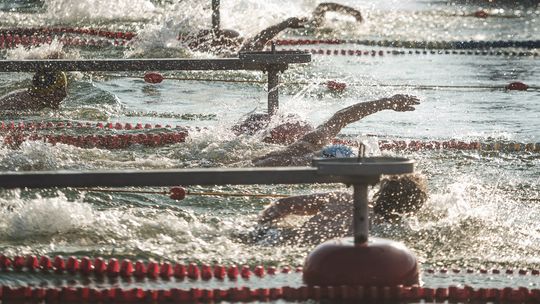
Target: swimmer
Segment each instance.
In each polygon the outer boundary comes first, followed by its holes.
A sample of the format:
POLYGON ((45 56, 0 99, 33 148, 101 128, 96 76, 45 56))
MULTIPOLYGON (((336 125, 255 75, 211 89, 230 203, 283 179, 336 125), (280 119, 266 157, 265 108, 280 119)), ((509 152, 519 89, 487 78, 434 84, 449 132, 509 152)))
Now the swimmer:
MULTIPOLYGON (((270 133, 275 142, 285 142, 286 139, 297 138, 290 144, 283 148, 252 160, 252 163, 256 166, 301 166, 308 165, 313 157, 319 155, 322 148, 332 142, 344 127, 365 117, 383 110, 393 110, 398 112, 413 111, 415 110, 414 106, 419 104, 419 99, 413 96, 399 94, 388 98, 384 98, 372 101, 358 103, 343 109, 337 112, 329 119, 315 129, 308 131, 309 127, 303 124, 299 124, 289 128, 286 126, 272 129, 270 133)), ((289 126, 294 123, 290 122, 289 126)))
MULTIPOLYGON (((271 204, 264 209, 258 221, 259 236, 254 237, 259 239, 261 232, 266 232, 273 227, 279 227, 284 218, 290 215, 307 216, 312 216, 299 227, 291 229, 280 229, 279 234, 280 241, 298 241, 313 244, 317 244, 330 239, 344 237, 352 234, 352 219, 353 211, 352 194, 345 192, 329 192, 283 198, 271 204)), ((414 214, 420 210, 427 200, 427 188, 424 177, 418 174, 384 176, 379 183, 379 190, 374 194, 370 208, 370 218, 372 223, 395 223, 403 216, 414 214)))
POLYGON ((304 20, 296 17, 292 17, 275 25, 268 27, 252 38, 246 39, 240 35, 237 31, 229 29, 219 30, 202 30, 193 35, 179 35, 179 40, 185 43, 189 49, 196 51, 217 53, 226 55, 239 52, 252 51, 261 51, 267 43, 282 31, 289 28, 299 28, 303 27, 304 20))
POLYGON ((28 89, 18 90, 0 97, 0 110, 24 111, 41 110, 45 108, 58 109, 60 104, 67 97, 67 80, 65 72, 49 71, 38 71, 33 77, 31 85, 28 89))
POLYGON ((335 3, 320 3, 313 12, 311 18, 302 18, 292 17, 265 29, 253 37, 247 39, 241 36, 237 31, 229 29, 217 30, 202 30, 195 34, 179 35, 179 40, 184 42, 191 50, 224 54, 251 51, 261 51, 269 41, 275 38, 278 34, 286 29, 293 29, 311 27, 320 27, 324 22, 325 14, 330 11, 351 15, 359 22, 363 21, 361 13, 356 9, 343 5, 335 3))
POLYGON ((310 22, 313 27, 321 27, 325 20, 325 14, 330 11, 353 16, 356 20, 359 23, 363 22, 363 18, 361 12, 351 7, 343 5, 336 3, 327 2, 325 3, 320 3, 313 12, 311 22, 310 22))

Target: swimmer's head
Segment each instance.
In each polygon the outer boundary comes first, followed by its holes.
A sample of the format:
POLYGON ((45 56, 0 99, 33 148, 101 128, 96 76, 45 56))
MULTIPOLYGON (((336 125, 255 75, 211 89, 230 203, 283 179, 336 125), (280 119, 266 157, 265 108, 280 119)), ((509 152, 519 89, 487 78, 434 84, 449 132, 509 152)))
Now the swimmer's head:
POLYGON ((428 195, 426 183, 424 177, 418 174, 407 174, 403 175, 393 175, 385 177, 381 180, 379 191, 374 195, 373 204, 373 212, 387 220, 392 220, 404 214, 411 214, 417 212, 424 204, 427 201, 428 195))
POLYGON ((334 144, 336 145, 331 145, 324 147, 321 151, 321 156, 325 158, 338 158, 353 157, 355 156, 354 152, 352 148, 348 146, 340 144, 334 144))
POLYGON ((40 71, 35 74, 32 80, 32 84, 30 88, 30 91, 35 94, 46 95, 50 94, 57 90, 61 89, 65 89, 67 85, 67 78, 64 72, 56 72, 40 71))
POLYGON ((48 106, 53 108, 57 108, 60 103, 67 95, 67 78, 65 72, 51 71, 38 71, 34 76, 29 91, 32 95, 42 99, 44 103, 48 106))

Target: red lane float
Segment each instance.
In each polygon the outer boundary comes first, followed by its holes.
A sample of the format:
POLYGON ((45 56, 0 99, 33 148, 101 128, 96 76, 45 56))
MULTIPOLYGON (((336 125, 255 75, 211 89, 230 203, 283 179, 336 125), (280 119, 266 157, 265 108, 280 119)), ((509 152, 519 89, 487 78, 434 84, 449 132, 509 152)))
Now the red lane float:
MULTIPOLYGON (((415 285, 393 285, 395 278, 388 282, 389 286, 376 284, 371 279, 367 284, 357 285, 337 280, 325 285, 302 284, 293 286, 283 286, 266 278, 261 281, 264 276, 268 275, 287 284, 291 280, 277 276, 292 275, 304 271, 304 278, 309 269, 296 268, 296 272, 292 272, 290 267, 283 267, 279 272, 273 267, 268 267, 266 274, 263 266, 250 267, 246 265, 240 266, 204 265, 161 262, 162 263, 111 259, 106 261, 101 258, 73 257, 65 258, 58 256, 53 259, 45 256, 16 256, 11 259, 0 254, 0 274, 17 272, 20 276, 27 272, 34 277, 39 272, 47 275, 47 281, 56 280, 62 276, 69 276, 70 285, 78 280, 72 275, 95 276, 100 286, 94 288, 91 278, 84 278, 78 287, 57 285, 52 287, 28 286, 0 286, 0 301, 6 302, 29 301, 64 302, 101 302, 105 301, 122 302, 154 302, 231 301, 245 301, 280 300, 291 301, 323 300, 369 301, 374 302, 396 301, 403 302, 433 301, 466 302, 470 301, 509 302, 540 302, 540 289, 529 289, 524 287, 474 288, 470 286, 426 287, 415 285), (207 281, 213 278, 217 280, 211 284, 222 284, 221 287, 207 289, 189 286, 199 280, 207 281), (164 288, 154 284, 159 279, 166 281, 177 280, 183 288, 164 288), (112 284, 118 284, 118 279, 125 280, 121 283, 122 288, 102 286, 108 281, 104 277, 110 278, 112 284), (262 281, 271 286, 266 288, 251 288, 250 284, 260 285, 262 281), (145 284, 141 288, 141 282, 146 282, 145 277, 154 282, 149 286, 145 284)), ((461 272, 482 274, 486 273, 507 276, 511 275, 528 276, 537 280, 539 271, 522 269, 518 271, 509 268, 505 271, 494 269, 490 271, 483 269, 479 270, 441 269, 439 278, 448 273, 457 273, 461 272)), ((392 265, 385 265, 389 260, 384 259, 385 263, 379 264, 395 273, 392 265)), ((434 269, 428 269, 426 273, 435 273, 434 269)), ((353 262, 351 266, 364 260, 360 259, 353 262)), ((348 272, 358 269, 348 268, 348 272)), ((532 280, 530 286, 536 285, 532 280)))
POLYGON ((127 46, 128 41, 124 40, 115 40, 111 41, 102 39, 90 39, 66 37, 48 36, 41 37, 33 36, 32 37, 6 34, 7 35, 0 34, 0 49, 14 48, 20 45, 28 47, 31 46, 38 46, 46 44, 51 44, 55 39, 64 45, 68 46, 91 47, 127 46))
POLYGON ((71 28, 67 27, 55 28, 45 28, 22 28, 6 29, 0 30, 0 48, 11 48, 19 45, 28 46, 38 46, 44 44, 51 44, 54 39, 56 39, 65 45, 72 46, 85 46, 96 47, 119 46, 125 46, 137 33, 94 29, 90 28, 71 28), (87 39, 79 37, 71 37, 75 34, 101 37, 113 40, 97 39, 87 39))
POLYGON ((281 45, 305 45, 324 44, 341 44, 346 42, 346 40, 334 39, 314 39, 316 40, 310 39, 284 39, 282 40, 277 40, 275 41, 276 45, 280 46, 281 45))
MULTIPOLYGON (((172 132, 149 134, 144 133, 132 134, 110 135, 86 135, 82 136, 62 135, 50 135, 40 136, 36 134, 27 135, 21 134, 9 134, 4 137, 4 144, 11 146, 18 146, 23 142, 29 140, 42 140, 54 144, 60 143, 85 148, 123 149, 135 145, 140 145, 152 147, 157 147, 170 144, 185 142, 188 134, 185 130, 180 132, 172 132)), ((540 152, 540 143, 533 143, 495 142, 489 143, 454 141, 456 140, 444 141, 388 141, 384 140, 379 142, 379 149, 383 151, 399 151, 452 150, 487 151, 518 152, 540 152)), ((343 140, 336 139, 332 143, 357 146, 357 143, 343 140)))
MULTIPOLYGON (((5 130, 4 141, 8 144, 19 144, 25 140, 44 140, 54 143, 70 144, 82 147, 122 148, 134 144, 153 146, 184 142, 188 134, 187 127, 144 123, 133 124, 129 123, 111 122, 84 123, 80 122, 30 122, 0 121, 0 132, 5 130), (27 131, 77 129, 75 128, 105 130, 134 130, 167 129, 160 133, 116 134, 74 136, 70 135, 49 135, 27 134, 20 132, 27 131), (10 133, 16 130, 16 134, 10 133)), ((407 150, 411 151, 430 150, 467 150, 516 152, 522 151, 531 152, 540 152, 540 143, 498 142, 485 142, 471 141, 467 142, 456 140, 441 141, 429 140, 424 141, 418 140, 380 140, 378 144, 380 150, 407 150)), ((342 139, 335 139, 332 143, 358 146, 358 142, 342 139)), ((335 81, 329 81, 335 85, 341 85, 335 81)))
POLYGON ((326 82, 326 86, 330 91, 337 92, 343 92, 346 88, 347 87, 346 83, 339 82, 331 80, 331 81, 326 82))
POLYGON ((472 15, 477 18, 481 18, 484 19, 488 17, 489 15, 486 11, 482 10, 478 10, 480 11, 477 11, 472 15))
POLYGON ((54 145, 59 143, 71 145, 83 148, 94 148, 121 149, 136 145, 141 145, 151 147, 156 147, 171 144, 185 142, 188 133, 184 131, 180 132, 174 132, 151 134, 140 133, 136 134, 106 135, 84 135, 80 136, 64 135, 50 135, 40 136, 35 134, 27 136, 20 134, 8 135, 4 137, 4 144, 11 146, 17 146, 27 140, 42 140, 54 145))
POLYGON ((161 83, 164 79, 164 77, 160 74, 156 72, 149 72, 144 75, 144 81, 148 83, 154 84, 161 83))
POLYGON ((80 34, 92 36, 98 36, 113 39, 121 39, 130 40, 134 38, 137 34, 133 32, 129 32, 107 30, 101 29, 89 28, 67 27, 43 27, 39 28, 20 28, 4 29, 0 29, 0 33, 4 34, 5 33, 13 35, 30 36, 41 34, 80 34))
MULTIPOLYGON (((531 152, 540 152, 540 143, 527 143, 505 142, 485 142, 487 143, 473 141, 469 142, 455 140, 443 141, 426 141, 412 140, 408 141, 402 140, 396 140, 392 141, 384 140, 378 141, 379 149, 383 151, 388 150, 406 150, 410 151, 433 150, 465 150, 488 151, 493 151, 516 152, 522 151, 531 152)), ((352 146, 358 146, 358 143, 353 141, 340 139, 336 139, 332 142, 335 144, 342 144, 352 146)))
POLYGON ((504 87, 507 90, 513 90, 526 91, 529 87, 529 86, 521 82, 513 82, 504 87))
MULTIPOLYGON (((150 277, 166 279, 174 277, 178 278, 193 277, 193 279, 206 279, 210 278, 221 279, 228 278, 235 280, 243 276, 247 279, 253 274, 257 277, 263 277, 267 275, 290 274, 308 271, 303 266, 294 267, 294 271, 288 266, 284 266, 278 269, 274 266, 268 266, 258 265, 252 268, 247 265, 242 265, 240 269, 234 264, 227 266, 219 264, 214 265, 190 263, 186 265, 181 263, 168 263, 164 268, 165 263, 138 260, 134 262, 128 259, 119 260, 113 257, 107 261, 100 257, 95 258, 85 257, 80 258, 73 256, 66 258, 62 256, 56 256, 52 258, 48 256, 38 256, 32 255, 11 257, 0 253, 0 271, 35 272, 39 271, 59 275, 70 273, 75 273, 84 276, 117 276, 128 278, 132 276, 139 277, 150 277)), ((427 274, 472 274, 530 276, 536 278, 540 276, 540 269, 526 269, 520 268, 494 269, 448 268, 442 267, 437 269, 431 268, 422 271, 427 274)))
POLYGON ((170 190, 170 198, 176 200, 183 200, 186 196, 187 192, 186 191, 183 187, 172 187, 170 190))
POLYGON ((107 122, 102 122, 92 123, 88 122, 84 123, 80 122, 72 123, 74 122, 30 122, 0 121, 0 131, 9 131, 16 130, 20 131, 27 130, 31 131, 36 130, 44 130, 53 129, 55 130, 80 128, 85 129, 93 129, 126 130, 158 129, 163 128, 170 129, 174 128, 185 132, 186 128, 178 125, 174 127, 168 124, 167 125, 155 124, 153 125, 148 123, 144 124, 140 123, 132 124, 133 123, 107 122))
POLYGON ((169 303, 218 302, 227 301, 231 302, 270 301, 282 300, 294 302, 312 300, 388 302, 418 302, 423 300, 431 302, 464 302, 471 301, 490 302, 537 303, 540 299, 540 289, 516 288, 509 287, 503 288, 479 288, 451 286, 447 287, 434 288, 415 286, 372 287, 358 286, 314 286, 261 288, 235 287, 226 289, 218 288, 197 288, 183 289, 177 288, 163 289, 121 288, 117 287, 107 288, 71 287, 22 287, 0 286, 0 300, 8 302, 44 301, 56 303, 71 302, 82 302, 161 303, 169 303))

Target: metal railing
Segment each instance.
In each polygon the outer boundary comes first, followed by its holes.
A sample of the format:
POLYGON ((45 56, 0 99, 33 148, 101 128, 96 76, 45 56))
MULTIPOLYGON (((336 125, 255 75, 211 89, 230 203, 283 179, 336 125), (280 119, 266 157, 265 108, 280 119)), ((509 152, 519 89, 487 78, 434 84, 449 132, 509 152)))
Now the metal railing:
POLYGON ((355 244, 367 243, 369 230, 368 195, 368 186, 378 182, 382 174, 405 174, 414 172, 414 161, 404 158, 372 157, 359 159, 353 158, 315 160, 313 166, 301 167, 243 168, 220 168, 130 171, 94 171, 12 172, 0 173, 0 188, 37 188, 60 187, 94 187, 98 186, 117 187, 126 186, 221 185, 285 184, 318 183, 342 183, 353 186, 353 227, 355 244))
POLYGON ((273 116, 279 107, 278 91, 279 79, 278 73, 286 70, 290 64, 311 62, 311 55, 306 52, 274 52, 252 52, 240 53, 237 58, 214 59, 185 59, 175 58, 153 59, 85 59, 75 60, 59 59, 37 60, 0 60, 0 72, 31 72, 47 70, 54 71, 136 71, 159 70, 257 70, 268 73, 268 113, 273 116))

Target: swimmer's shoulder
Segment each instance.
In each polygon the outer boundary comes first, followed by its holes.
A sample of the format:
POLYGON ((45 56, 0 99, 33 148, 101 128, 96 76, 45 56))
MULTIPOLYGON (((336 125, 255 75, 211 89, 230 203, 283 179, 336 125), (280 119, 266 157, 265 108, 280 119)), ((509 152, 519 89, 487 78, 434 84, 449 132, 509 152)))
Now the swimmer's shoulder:
POLYGON ((20 90, 16 90, 0 97, 0 109, 5 110, 25 110, 34 103, 34 99, 25 88, 20 90))

